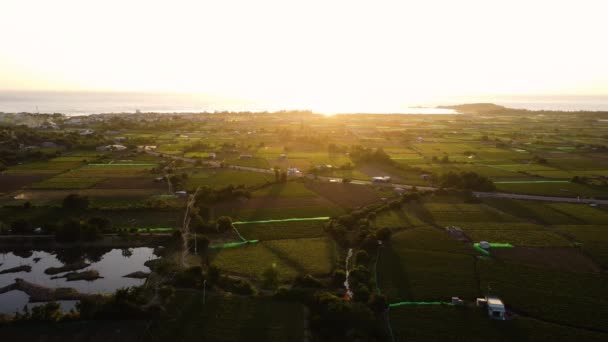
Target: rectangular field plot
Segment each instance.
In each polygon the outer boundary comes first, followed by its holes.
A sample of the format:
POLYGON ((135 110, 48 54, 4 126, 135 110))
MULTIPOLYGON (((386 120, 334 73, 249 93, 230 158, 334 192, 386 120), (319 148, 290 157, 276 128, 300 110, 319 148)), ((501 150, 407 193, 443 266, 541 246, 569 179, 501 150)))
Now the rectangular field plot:
POLYGON ((461 337, 467 336, 462 340, 485 342, 489 339, 493 341, 572 341, 576 340, 587 341, 603 341, 606 337, 605 333, 597 332, 544 322, 523 316, 507 321, 497 321, 489 319, 486 312, 480 308, 471 307, 437 306, 420 305, 418 306, 402 306, 390 309, 389 316, 395 341, 452 341, 456 336, 461 337))
POLYGON ((194 292, 178 291, 172 305, 167 308, 168 314, 175 319, 167 320, 161 320, 150 332, 157 340, 195 341, 303 341, 305 331, 305 309, 303 305, 295 302, 283 302, 264 299, 237 297, 239 296, 226 297, 207 295, 204 302, 202 292, 194 292))
POLYGON ((93 186, 105 178, 99 177, 78 177, 74 175, 70 172, 67 172, 44 180, 31 185, 30 187, 33 189, 84 189, 89 188, 93 186))
POLYGON ((608 189, 573 183, 526 183, 524 184, 497 184, 496 187, 498 192, 517 193, 535 195, 540 195, 562 197, 575 197, 579 196, 594 197, 608 196, 608 189))
POLYGON ((224 271, 259 278, 265 270, 271 267, 276 267, 280 279, 284 281, 303 274, 326 275, 332 272, 336 256, 335 245, 331 240, 324 238, 311 238, 309 239, 298 239, 263 241, 253 244, 237 247, 217 250, 211 259, 212 264, 217 266, 224 271))
POLYGON ((493 294, 500 297, 512 310, 524 312, 531 316, 554 322, 595 329, 605 329, 608 325, 608 299, 606 295, 606 288, 608 284, 608 278, 605 274, 583 273, 574 273, 550 270, 546 268, 531 267, 518 264, 488 260, 480 260, 477 267, 481 281, 481 288, 485 290, 489 286, 493 294))
POLYGON ((5 172, 7 174, 55 174, 63 172, 70 169, 75 168, 82 164, 81 162, 77 161, 70 161, 52 162, 37 162, 18 165, 9 167, 5 172))
MULTIPOLYGON (((483 202, 499 210, 521 218, 544 224, 570 224, 585 223, 582 217, 578 217, 561 210, 559 210, 550 203, 542 202, 524 201, 509 199, 498 199, 486 198, 483 202)), ((574 204, 566 204, 569 206, 574 204)))
POLYGON ((190 175, 186 183, 189 190, 194 190, 199 186, 208 186, 212 188, 221 188, 230 185, 238 186, 239 185, 250 186, 259 185, 274 181, 274 175, 262 173, 245 171, 225 170, 207 170, 203 171, 198 171, 190 175))
POLYGON ((599 225, 595 226, 581 225, 564 225, 562 226, 554 226, 558 231, 567 235, 575 239, 576 242, 580 243, 580 248, 598 263, 604 267, 608 267, 608 225, 599 225))
POLYGON ((460 227, 469 238, 474 242, 485 241, 500 243, 510 243, 516 246, 529 246, 534 247, 551 246, 555 247, 570 246, 571 244, 567 239, 554 232, 549 228, 534 224, 526 223, 474 222, 475 223, 467 222, 454 222, 453 225, 460 227))
POLYGON ((452 204, 440 203, 425 203, 423 208, 419 209, 426 211, 432 217, 433 221, 443 225, 449 224, 454 221, 465 222, 514 222, 520 220, 508 214, 480 204, 472 204, 456 203, 452 204))
POLYGON ((591 207, 586 204, 555 203, 551 203, 546 205, 548 206, 556 211, 573 218, 581 222, 584 222, 590 224, 608 224, 608 212, 602 209, 595 207, 591 207))
POLYGON ((302 197, 314 197, 318 195, 310 190, 302 183, 288 182, 284 183, 275 184, 268 186, 262 189, 256 191, 252 193, 252 197, 258 197, 263 198, 268 197, 272 197, 276 198, 281 197, 295 198, 302 197))
POLYGON ((373 221, 373 225, 377 228, 402 228, 420 226, 427 224, 421 220, 414 214, 407 210, 389 210, 391 211, 386 211, 379 214, 377 216, 373 221))
POLYGON ((388 297, 391 302, 406 300, 415 301, 448 301, 450 297, 457 296, 468 299, 473 299, 480 293, 475 279, 474 257, 466 254, 417 250, 394 246, 382 249, 377 268, 379 289, 388 297))
POLYGON ((284 239, 295 239, 304 238, 323 237, 323 225, 326 221, 289 221, 287 222, 281 222, 261 223, 237 225, 237 228, 243 237, 250 240, 263 240, 261 241, 284 239))

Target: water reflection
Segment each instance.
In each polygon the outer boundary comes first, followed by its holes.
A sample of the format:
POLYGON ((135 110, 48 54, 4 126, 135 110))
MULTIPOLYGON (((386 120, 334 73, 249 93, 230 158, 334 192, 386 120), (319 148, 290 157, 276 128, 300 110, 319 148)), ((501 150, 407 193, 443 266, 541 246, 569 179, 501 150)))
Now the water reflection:
POLYGON ((145 279, 124 278, 127 274, 138 271, 150 272, 149 268, 144 265, 147 260, 156 259, 152 248, 141 247, 129 249, 87 249, 86 251, 74 248, 50 251, 39 250, 0 252, 0 270, 7 269, 23 265, 28 265, 32 267, 31 272, 24 272, 0 274, 0 288, 13 283, 17 277, 36 284, 54 288, 61 287, 71 287, 83 293, 113 293, 117 288, 132 286, 137 286, 144 283, 145 279), (84 261, 92 265, 78 271, 97 270, 102 278, 92 281, 81 280, 68 282, 65 278, 51 279, 51 275, 47 275, 43 272, 50 267, 60 267, 74 262, 84 261))

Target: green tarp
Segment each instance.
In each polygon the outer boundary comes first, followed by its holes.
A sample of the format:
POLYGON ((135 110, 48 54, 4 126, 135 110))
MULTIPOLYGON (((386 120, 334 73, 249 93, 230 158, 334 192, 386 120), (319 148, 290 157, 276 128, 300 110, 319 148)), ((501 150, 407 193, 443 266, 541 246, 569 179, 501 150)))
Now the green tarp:
POLYGON ((278 219, 265 220, 255 221, 245 221, 233 222, 234 225, 250 224, 263 223, 272 223, 281 222, 302 221, 319 221, 328 220, 331 218, 329 217, 313 217, 311 218, 300 218, 278 219))
POLYGON ((211 246, 208 248, 215 249, 219 249, 237 247, 242 246, 244 245, 257 243, 260 241, 258 240, 245 240, 247 241, 239 242, 233 242, 227 243, 220 245, 211 246))
POLYGON ((431 302, 419 302, 407 301, 403 301, 405 302, 401 302, 390 304, 389 303, 389 308, 401 306, 406 305, 453 305, 452 303, 446 302, 437 301, 431 302))
MULTIPOLYGON (((513 248, 514 246, 512 244, 508 243, 489 243, 489 246, 492 248, 513 248)), ((481 247, 479 243, 474 243, 473 246, 474 249, 485 255, 490 255, 489 251, 482 248, 481 247)))
POLYGON ((90 163, 89 166, 157 166, 157 164, 137 163, 107 163, 101 164, 103 163, 90 163))
POLYGON ((140 232, 170 232, 174 230, 173 228, 138 228, 137 231, 140 232))

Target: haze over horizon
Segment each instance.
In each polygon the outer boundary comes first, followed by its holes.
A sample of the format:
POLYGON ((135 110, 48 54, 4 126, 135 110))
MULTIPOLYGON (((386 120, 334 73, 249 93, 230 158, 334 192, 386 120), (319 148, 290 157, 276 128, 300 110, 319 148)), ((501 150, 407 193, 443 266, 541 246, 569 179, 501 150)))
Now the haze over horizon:
POLYGON ((237 103, 263 103, 275 108, 303 108, 329 112, 362 111, 384 111, 405 106, 496 96, 525 95, 607 95, 608 90, 608 46, 602 43, 606 30, 604 18, 608 5, 601 1, 501 1, 380 1, 372 3, 359 1, 305 2, 281 1, 175 1, 170 4, 158 1, 105 1, 101 2, 9 0, 0 5, 0 31, 5 32, 0 50, 0 90, 84 91, 193 93, 237 103))

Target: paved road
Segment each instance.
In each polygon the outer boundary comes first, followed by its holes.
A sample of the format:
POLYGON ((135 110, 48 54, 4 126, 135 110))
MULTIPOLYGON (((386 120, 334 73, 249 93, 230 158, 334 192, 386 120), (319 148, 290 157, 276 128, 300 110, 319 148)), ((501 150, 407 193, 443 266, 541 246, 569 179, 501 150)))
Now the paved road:
MULTIPOLYGON (((604 200, 588 198, 560 197, 532 195, 518 194, 495 192, 473 192, 477 197, 484 198, 501 198, 540 201, 554 202, 575 203, 585 203, 589 204, 593 203, 605 205, 608 205, 608 200, 604 200)), ((238 170, 265 173, 271 174, 275 171, 271 169, 267 169, 234 165, 227 165, 226 168, 238 170)), ((159 153, 160 152, 145 151, 149 154, 157 156, 161 156, 177 160, 180 160, 191 163, 195 163, 196 159, 187 158, 159 153)), ((391 183, 373 183, 374 185, 397 188, 410 189, 414 187, 414 185, 391 183)), ((316 179, 329 182, 329 181, 342 182, 341 178, 322 176, 317 176, 316 179)), ((372 181, 354 180, 351 183, 361 185, 371 185, 372 181)), ((204 164, 214 167, 220 167, 220 163, 215 161, 203 161, 204 164)), ((438 190, 435 187, 421 186, 415 186, 419 190, 438 190)), ((314 175, 301 173, 298 177, 314 178, 314 175)))

